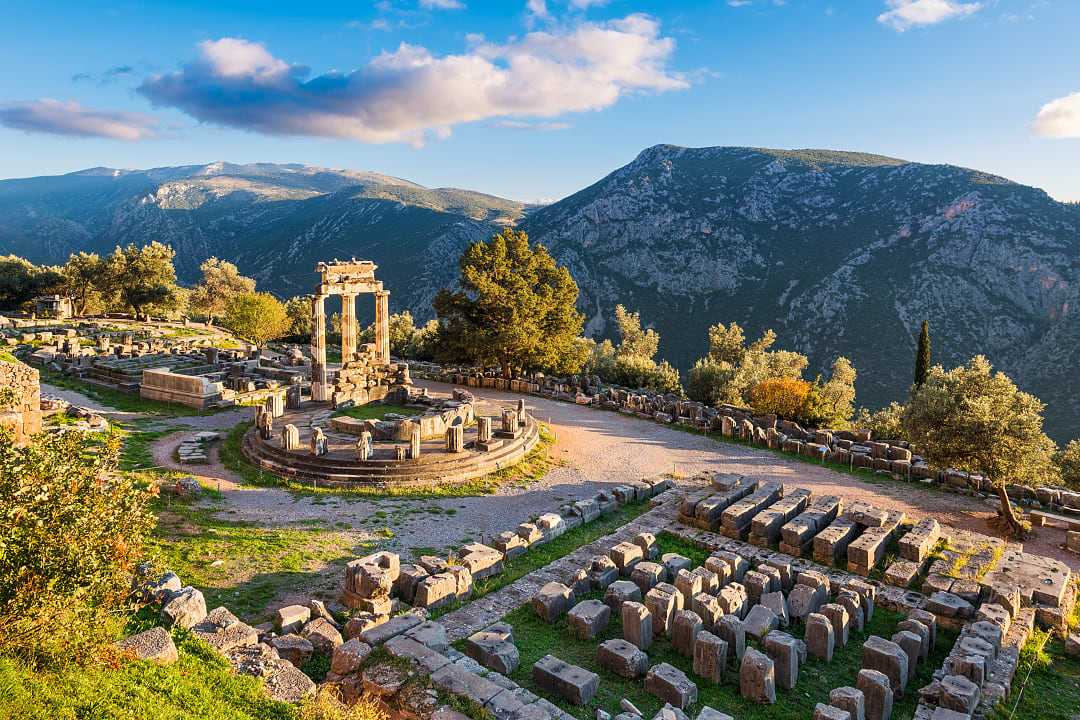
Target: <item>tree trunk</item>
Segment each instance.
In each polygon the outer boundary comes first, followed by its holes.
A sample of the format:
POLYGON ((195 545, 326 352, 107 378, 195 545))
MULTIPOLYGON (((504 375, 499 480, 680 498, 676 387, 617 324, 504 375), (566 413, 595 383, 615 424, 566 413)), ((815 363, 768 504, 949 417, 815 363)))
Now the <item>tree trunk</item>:
POLYGON ((501 373, 503 378, 507 380, 511 379, 512 375, 512 371, 510 362, 508 358, 503 358, 501 362, 501 373))
POLYGON ((1023 529, 1019 521, 1014 514, 1010 500, 1008 496, 1005 483, 996 483, 995 486, 999 499, 1001 507, 1001 513, 1008 526, 1010 533, 1017 538, 1023 536, 1023 529))

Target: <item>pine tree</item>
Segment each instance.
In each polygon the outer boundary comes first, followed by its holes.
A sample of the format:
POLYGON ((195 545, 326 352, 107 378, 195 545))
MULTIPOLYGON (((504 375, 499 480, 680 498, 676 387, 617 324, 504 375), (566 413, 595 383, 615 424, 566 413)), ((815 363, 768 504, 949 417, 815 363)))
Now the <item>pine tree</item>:
POLYGON ((924 320, 922 324, 921 331, 919 339, 915 364, 914 381, 915 386, 919 387, 924 384, 929 373, 931 362, 931 348, 928 321, 924 320))

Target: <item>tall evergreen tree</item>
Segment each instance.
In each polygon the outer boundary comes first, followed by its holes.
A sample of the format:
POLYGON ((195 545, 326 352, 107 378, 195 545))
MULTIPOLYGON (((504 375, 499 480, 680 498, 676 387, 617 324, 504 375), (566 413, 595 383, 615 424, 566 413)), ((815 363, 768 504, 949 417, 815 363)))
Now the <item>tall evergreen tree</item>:
POLYGON ((931 348, 928 321, 924 320, 922 323, 921 331, 919 339, 915 364, 914 379, 914 383, 916 387, 922 386, 926 381, 931 365, 931 348))

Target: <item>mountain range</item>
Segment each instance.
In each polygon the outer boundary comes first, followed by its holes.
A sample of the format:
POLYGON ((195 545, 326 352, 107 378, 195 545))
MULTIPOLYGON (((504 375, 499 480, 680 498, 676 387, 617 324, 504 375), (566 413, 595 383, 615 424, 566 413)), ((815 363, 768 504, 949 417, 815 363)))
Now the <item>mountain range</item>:
POLYGON ((1043 191, 979 171, 851 152, 657 145, 594 184, 551 205, 538 207, 458 188, 429 188, 387 175, 295 165, 218 163, 137 171, 96 168, 66 175, 0 181, 0 251, 55 264, 77 250, 110 251, 115 245, 160 240, 174 246, 181 280, 195 281, 200 261, 211 255, 230 259, 265 288, 285 297, 311 292, 316 261, 356 256, 377 262, 394 310, 409 309, 420 319, 431 317, 430 298, 457 277, 456 258, 467 245, 509 224, 520 226, 570 268, 581 289, 580 306, 588 319, 587 330, 596 337, 610 335, 614 304, 636 309, 662 335, 661 354, 685 370, 706 348, 707 326, 736 320, 754 337, 767 327, 777 331, 778 345, 808 354, 812 372, 824 372, 839 353, 850 358, 858 370, 859 403, 874 407, 903 397, 910 382, 917 332, 922 319, 930 320, 935 360, 951 367, 980 352, 1047 403, 1047 428, 1059 441, 1080 435, 1080 208, 1055 201, 1043 191))

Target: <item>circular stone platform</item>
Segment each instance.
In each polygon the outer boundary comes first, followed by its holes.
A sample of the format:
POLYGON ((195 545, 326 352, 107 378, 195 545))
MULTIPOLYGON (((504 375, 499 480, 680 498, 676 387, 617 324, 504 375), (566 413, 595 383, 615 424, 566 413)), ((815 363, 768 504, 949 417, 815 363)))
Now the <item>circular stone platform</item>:
MULTIPOLYGON (((445 439, 430 439, 422 441, 419 459, 396 460, 396 446, 408 447, 408 443, 400 441, 374 441, 372 456, 367 460, 358 460, 356 452, 357 436, 336 431, 329 426, 330 406, 325 403, 305 402, 300 409, 287 411, 283 416, 274 419, 272 436, 268 441, 261 438, 256 427, 249 430, 243 438, 242 449, 248 459, 264 470, 302 482, 310 482, 329 487, 379 487, 457 483, 484 476, 516 464, 539 442, 539 425, 530 414, 526 414, 526 423, 517 438, 504 440, 501 446, 486 452, 475 448, 476 423, 464 427, 465 450, 459 453, 447 453, 445 439), (309 452, 313 425, 321 426, 327 440, 328 453, 317 457, 309 452), (287 451, 281 445, 281 430, 290 423, 299 429, 300 449, 287 451)), ((478 407, 478 414, 497 416, 503 407, 478 407)), ((492 417, 493 428, 500 428, 500 418, 492 417)))

